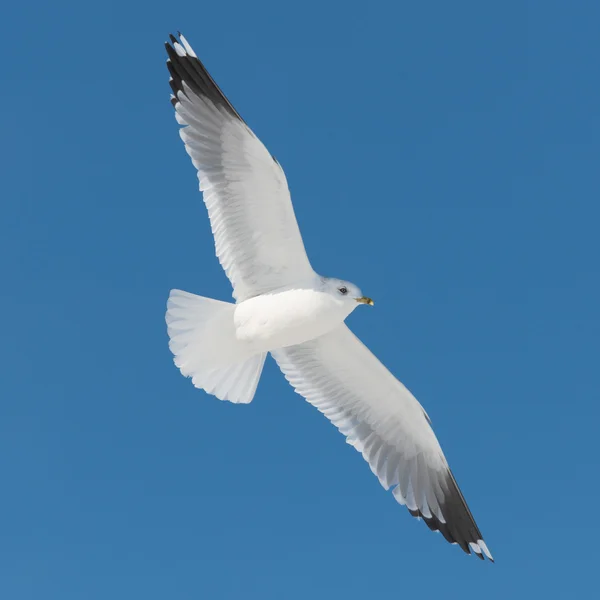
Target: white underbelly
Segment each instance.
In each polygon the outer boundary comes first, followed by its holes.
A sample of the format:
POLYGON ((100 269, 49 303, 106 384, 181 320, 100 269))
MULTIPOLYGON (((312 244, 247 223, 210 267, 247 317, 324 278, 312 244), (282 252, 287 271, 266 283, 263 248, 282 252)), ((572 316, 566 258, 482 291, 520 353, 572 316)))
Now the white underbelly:
POLYGON ((342 322, 348 314, 343 305, 325 293, 308 289, 299 289, 263 295, 247 300, 236 306, 234 317, 237 339, 251 345, 258 351, 267 351, 302 343, 320 336, 330 331, 342 322))

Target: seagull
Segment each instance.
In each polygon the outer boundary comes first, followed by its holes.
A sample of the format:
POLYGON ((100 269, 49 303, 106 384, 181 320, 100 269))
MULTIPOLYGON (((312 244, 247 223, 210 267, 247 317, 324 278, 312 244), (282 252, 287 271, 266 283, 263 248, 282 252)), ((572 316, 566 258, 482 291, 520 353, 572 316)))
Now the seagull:
POLYGON ((458 544, 465 553, 493 560, 432 429, 430 418, 417 400, 343 323, 357 306, 375 304, 355 284, 339 279, 320 276, 311 268, 297 223, 284 171, 223 94, 181 32, 166 43, 173 106, 185 148, 195 167, 214 236, 216 255, 232 285, 234 304, 172 289, 168 298, 166 319, 169 342, 176 366, 197 387, 221 400, 244 404, 253 400, 267 352, 271 354, 294 390, 325 415, 361 454, 386 490, 392 489, 397 502, 452 544, 458 544))

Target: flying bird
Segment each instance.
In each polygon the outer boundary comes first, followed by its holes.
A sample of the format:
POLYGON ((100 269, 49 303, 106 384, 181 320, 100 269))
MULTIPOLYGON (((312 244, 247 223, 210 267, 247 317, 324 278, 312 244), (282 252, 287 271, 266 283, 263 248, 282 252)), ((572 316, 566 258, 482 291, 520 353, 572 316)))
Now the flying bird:
POLYGON ((166 322, 175 364, 193 385, 220 399, 244 404, 253 400, 266 355, 270 352, 294 390, 325 415, 361 454, 386 490, 392 488, 396 501, 452 544, 457 544, 467 553, 493 560, 445 458, 426 412, 407 388, 370 352, 343 322, 357 306, 374 304, 354 283, 316 274, 309 262, 294 213, 285 174, 278 163, 228 101, 182 34, 166 43, 173 104, 181 138, 197 172, 214 237, 217 256, 233 287, 234 304, 172 289, 167 305, 166 322))

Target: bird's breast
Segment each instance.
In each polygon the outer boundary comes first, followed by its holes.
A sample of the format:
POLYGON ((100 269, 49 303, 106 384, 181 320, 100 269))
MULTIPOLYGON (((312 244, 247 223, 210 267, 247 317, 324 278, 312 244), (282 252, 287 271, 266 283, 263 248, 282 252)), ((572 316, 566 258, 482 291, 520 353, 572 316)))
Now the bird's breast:
POLYGON ((347 315, 343 305, 330 295, 321 291, 309 289, 294 289, 261 295, 244 301, 236 306, 234 317, 237 338, 256 347, 257 351, 267 351, 298 344, 320 336, 330 331, 343 321, 347 315))

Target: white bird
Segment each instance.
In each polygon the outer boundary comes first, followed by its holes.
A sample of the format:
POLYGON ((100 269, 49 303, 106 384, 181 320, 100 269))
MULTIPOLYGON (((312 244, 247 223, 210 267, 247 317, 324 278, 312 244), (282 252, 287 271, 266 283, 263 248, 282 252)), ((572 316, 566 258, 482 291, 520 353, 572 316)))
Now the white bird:
POLYGON ((394 498, 433 529, 468 553, 493 560, 451 471, 422 406, 344 324, 346 318, 359 304, 374 304, 353 283, 317 275, 309 263, 294 213, 286 178, 281 167, 229 103, 182 34, 166 45, 173 105, 184 145, 196 168, 210 220, 218 258, 232 284, 235 303, 223 302, 172 289, 165 318, 175 363, 183 375, 191 377, 193 384, 218 398, 236 403, 248 403, 253 399, 267 352, 271 353, 292 387, 336 426, 351 445, 361 453, 385 489, 393 488, 394 498))

